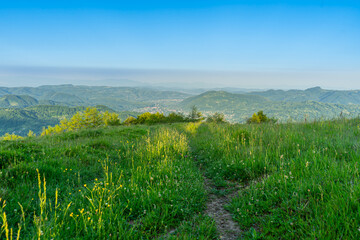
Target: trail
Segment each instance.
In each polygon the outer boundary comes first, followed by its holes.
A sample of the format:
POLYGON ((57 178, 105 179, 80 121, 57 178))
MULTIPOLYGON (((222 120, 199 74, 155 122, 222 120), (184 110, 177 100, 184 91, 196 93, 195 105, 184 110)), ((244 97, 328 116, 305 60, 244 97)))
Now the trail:
POLYGON ((232 219, 231 213, 227 211, 224 207, 230 203, 231 199, 237 195, 238 190, 224 196, 217 194, 212 193, 211 190, 213 187, 210 180, 204 176, 205 182, 205 187, 209 194, 209 199, 207 203, 207 208, 205 214, 214 219, 219 235, 220 239, 225 240, 234 240, 239 238, 241 231, 238 224, 232 219))

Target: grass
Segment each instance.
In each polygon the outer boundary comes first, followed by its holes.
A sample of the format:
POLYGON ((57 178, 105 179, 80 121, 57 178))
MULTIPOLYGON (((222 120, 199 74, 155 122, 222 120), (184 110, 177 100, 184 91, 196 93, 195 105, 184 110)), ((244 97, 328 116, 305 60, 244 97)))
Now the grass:
MULTIPOLYGON (((6 213, 6 227, 2 219, 3 234, 11 228, 15 231, 21 226, 21 237, 27 239, 61 239, 65 238, 78 239, 145 239, 157 237, 182 224, 184 220, 197 215, 203 210, 206 199, 202 176, 188 153, 188 144, 186 136, 171 128, 164 126, 146 127, 138 126, 136 127, 118 127, 83 131, 47 137, 31 138, 19 141, 5 141, 1 143, 0 151, 5 163, 0 175, 0 197, 7 206, 2 208, 0 214, 6 213)), ((197 219, 198 224, 202 224, 202 219, 197 219)), ((215 231, 210 227, 210 232, 215 231)))
POLYGON ((22 140, 0 142, 0 238, 15 239, 113 239, 218 239, 214 220, 203 214, 207 199, 204 183, 203 174, 215 184, 214 194, 225 194, 233 190, 235 185, 242 184, 243 187, 226 207, 233 215, 243 233, 240 237, 249 239, 360 239, 360 195, 359 166, 360 152, 359 131, 360 119, 341 119, 303 124, 269 124, 257 125, 190 123, 150 126, 112 127, 72 132, 51 136, 26 138, 22 140))
POLYGON ((238 181, 242 182, 246 187, 235 197, 227 208, 232 212, 235 219, 244 231, 243 237, 253 239, 360 239, 360 209, 359 196, 360 192, 359 169, 360 150, 359 145, 359 119, 349 120, 342 119, 337 121, 317 122, 309 124, 249 125, 201 125, 192 139, 193 152, 198 154, 199 162, 203 167, 207 176, 215 180, 218 185, 223 184, 223 180, 238 181))

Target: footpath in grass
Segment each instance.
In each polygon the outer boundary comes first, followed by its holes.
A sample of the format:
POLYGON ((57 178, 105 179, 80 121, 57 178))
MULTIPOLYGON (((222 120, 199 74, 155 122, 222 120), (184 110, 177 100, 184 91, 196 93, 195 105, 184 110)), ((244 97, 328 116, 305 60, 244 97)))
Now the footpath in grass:
POLYGON ((66 239, 151 239, 165 237, 171 239, 216 239, 217 235, 213 220, 201 214, 205 207, 206 195, 202 176, 198 168, 189 156, 187 136, 168 126, 157 126, 151 127, 137 126, 135 127, 119 127, 79 131, 50 136, 12 141, 4 141, 0 143, 1 161, 2 167, 0 175, 0 213, 1 239, 66 239))
POLYGON ((246 187, 240 190, 226 207, 232 214, 242 232, 240 237, 250 239, 360 239, 360 202, 358 201, 360 193, 359 163, 360 155, 360 142, 359 119, 348 120, 342 119, 335 121, 328 121, 305 124, 226 125, 202 124, 193 128, 191 142, 192 151, 196 154, 197 162, 207 178, 211 179, 218 194, 227 194, 231 188, 233 183, 241 183, 246 187))
POLYGON ((0 239, 7 239, 104 239, 219 239, 360 239, 360 181, 359 170, 360 148, 360 119, 327 121, 304 124, 257 124, 243 125, 196 123, 150 126, 116 127, 92 129, 36 138, 0 142, 0 239), (211 204, 215 204, 219 209, 211 210, 211 204))

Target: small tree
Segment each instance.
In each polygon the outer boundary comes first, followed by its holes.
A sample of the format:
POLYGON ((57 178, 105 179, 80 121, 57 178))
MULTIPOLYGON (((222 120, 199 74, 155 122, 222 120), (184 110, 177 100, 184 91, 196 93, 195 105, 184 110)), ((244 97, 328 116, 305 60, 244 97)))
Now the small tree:
POLYGON ((143 124, 147 122, 151 119, 151 115, 153 115, 149 112, 144 112, 146 113, 143 113, 137 116, 137 118, 136 123, 141 124, 143 124))
POLYGON ((91 128, 100 126, 103 122, 103 118, 101 113, 95 108, 87 108, 83 114, 83 123, 85 128, 91 128))
POLYGON ((189 115, 189 119, 193 121, 198 121, 203 119, 202 116, 203 116, 201 112, 199 111, 198 110, 196 106, 193 106, 189 115))
POLYGON ((137 120, 135 117, 131 116, 129 116, 123 123, 123 124, 128 125, 136 124, 137 120))
POLYGON ((35 137, 36 135, 32 130, 28 130, 30 131, 28 132, 27 137, 35 137))
POLYGON ((121 120, 120 119, 118 114, 114 113, 109 113, 107 110, 104 114, 103 112, 103 119, 106 126, 116 126, 120 125, 121 120))
POLYGON ((270 121, 270 119, 262 112, 264 111, 259 111, 258 113, 254 113, 248 120, 247 118, 247 122, 248 124, 255 123, 265 123, 270 121))

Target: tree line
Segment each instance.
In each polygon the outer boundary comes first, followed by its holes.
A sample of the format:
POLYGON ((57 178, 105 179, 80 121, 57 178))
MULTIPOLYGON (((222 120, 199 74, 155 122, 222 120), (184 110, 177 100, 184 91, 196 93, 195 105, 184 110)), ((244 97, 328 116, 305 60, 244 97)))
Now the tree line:
MULTIPOLYGON (((44 127, 41 133, 41 136, 45 136, 57 134, 69 131, 74 131, 82 129, 96 128, 97 127, 112 126, 145 124, 149 125, 163 123, 195 122, 202 121, 217 123, 224 123, 226 122, 224 114, 216 112, 212 115, 210 115, 205 118, 201 112, 194 105, 188 115, 181 113, 172 112, 167 115, 158 112, 154 113, 146 112, 141 114, 136 117, 131 116, 126 118, 122 123, 119 114, 107 111, 103 112, 94 107, 88 107, 85 111, 77 112, 69 119, 65 118, 61 120, 59 124, 52 126, 44 127)), ((254 113, 247 121, 247 123, 257 123, 276 122, 276 120, 268 118, 261 110, 257 113, 254 113)), ((23 137, 13 134, 6 133, 0 140, 15 140, 23 138, 23 137)), ((30 130, 27 136, 31 137, 35 136, 34 132, 30 130)))

